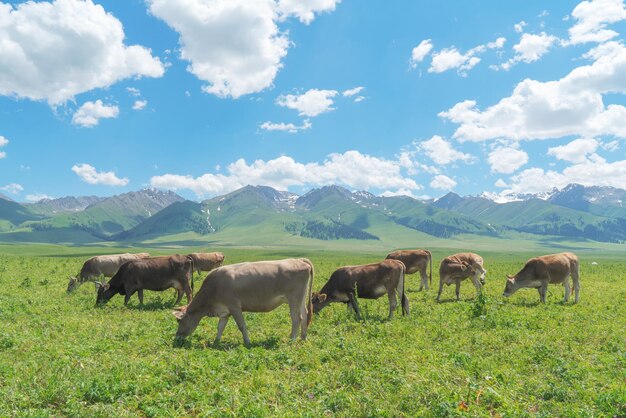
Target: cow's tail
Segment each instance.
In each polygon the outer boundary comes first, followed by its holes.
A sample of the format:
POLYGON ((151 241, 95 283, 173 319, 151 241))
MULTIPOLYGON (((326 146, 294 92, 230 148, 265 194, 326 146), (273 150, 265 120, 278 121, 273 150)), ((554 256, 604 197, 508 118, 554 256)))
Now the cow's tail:
POLYGON ((410 314, 409 303, 405 293, 405 267, 404 263, 401 263, 400 282, 398 286, 401 296, 402 315, 406 315, 410 314))
POLYGON ((312 263, 307 259, 303 259, 310 267, 310 273, 308 283, 308 290, 307 311, 307 328, 312 323, 314 314, 313 310, 312 297, 313 288, 314 272, 314 268, 312 263))
POLYGON ((189 256, 187 256, 187 258, 190 262, 190 266, 191 282, 191 288, 192 298, 194 294, 194 262, 193 257, 189 256))
POLYGON ((432 254, 430 251, 426 250, 428 255, 430 268, 429 271, 429 285, 432 286, 432 254))

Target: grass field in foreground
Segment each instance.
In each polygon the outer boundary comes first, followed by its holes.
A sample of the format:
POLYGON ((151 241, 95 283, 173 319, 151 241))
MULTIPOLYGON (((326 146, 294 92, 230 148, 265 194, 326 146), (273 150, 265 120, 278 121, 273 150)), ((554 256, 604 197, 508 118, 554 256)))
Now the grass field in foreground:
MULTIPOLYGON (((445 287, 442 304, 434 302, 438 277, 435 272, 431 291, 416 293, 418 278, 410 276, 407 285, 412 315, 386 320, 387 300, 360 301, 366 320, 357 323, 343 305, 330 305, 314 319, 307 342, 288 342, 290 323, 286 305, 268 314, 245 314, 253 347, 246 350, 234 321, 229 322, 220 347, 211 346, 218 320, 205 318, 183 348, 172 347, 177 323, 171 314, 174 292, 146 292, 146 304, 140 308, 135 296, 127 309, 118 295, 103 308, 95 308, 94 285, 85 285, 69 297, 65 292, 68 274, 77 272, 85 257, 30 257, 0 255, 0 416, 333 416, 626 416, 626 263, 606 260, 592 267, 590 257, 581 257, 581 299, 578 305, 562 304, 562 286, 551 286, 547 304, 540 306, 536 290, 521 290, 509 299, 501 298, 505 273, 515 273, 526 259, 526 255, 486 256, 487 280, 483 298, 475 301, 473 285, 464 281, 461 302, 453 302, 454 288, 445 287)), ((316 267, 315 289, 319 289, 333 270, 342 265, 377 261, 375 255, 311 253, 307 254, 316 267)), ((226 250, 227 262, 295 256, 295 252, 226 250)))

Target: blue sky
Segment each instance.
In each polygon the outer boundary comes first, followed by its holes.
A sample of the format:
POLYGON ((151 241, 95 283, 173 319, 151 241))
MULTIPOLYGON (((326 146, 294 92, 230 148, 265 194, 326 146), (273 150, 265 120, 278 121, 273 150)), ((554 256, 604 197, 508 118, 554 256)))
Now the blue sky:
POLYGON ((626 134, 626 48, 623 44, 626 10, 622 0, 598 0, 578 2, 425 1, 287 0, 158 0, 96 1, 58 0, 51 2, 0 2, 0 79, 0 192, 20 202, 69 195, 111 195, 150 186, 173 190, 193 200, 229 192, 246 184, 262 184, 298 192, 327 184, 340 184, 353 190, 435 197, 453 190, 462 195, 487 192, 504 201, 516 193, 538 193, 570 183, 622 187, 626 184, 624 141, 626 134))

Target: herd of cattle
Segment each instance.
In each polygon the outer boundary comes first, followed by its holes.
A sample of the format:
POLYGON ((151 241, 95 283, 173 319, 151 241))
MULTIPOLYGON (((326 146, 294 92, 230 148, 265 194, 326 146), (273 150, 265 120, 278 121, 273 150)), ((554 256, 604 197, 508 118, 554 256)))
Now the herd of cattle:
MULTIPOLYGON (((330 303, 342 302, 355 312, 358 319, 361 315, 357 299, 376 299, 387 293, 389 301, 389 318, 393 318, 399 298, 404 316, 410 312, 409 302, 405 294, 405 275, 420 272, 420 289, 428 290, 432 277, 432 254, 426 250, 403 250, 390 253, 383 262, 364 265, 342 267, 336 270, 319 292, 313 292, 314 266, 307 258, 237 263, 224 266, 224 255, 218 252, 152 257, 147 253, 95 256, 86 261, 77 277, 71 277, 67 288, 68 294, 87 281, 95 282, 97 290, 97 303, 104 303, 117 294, 125 295, 125 305, 136 291, 143 304, 143 290, 163 291, 173 287, 178 293, 176 304, 186 295, 187 304, 173 312, 179 322, 176 338, 184 338, 191 334, 204 316, 219 317, 216 345, 219 341, 230 316, 234 318, 242 334, 245 346, 250 344, 243 312, 268 312, 285 303, 289 305, 292 324, 291 338, 295 339, 298 335, 304 340, 314 312, 319 312, 330 303), (209 272, 197 294, 193 296, 193 272, 209 272), (106 284, 97 281, 101 276, 112 277, 106 284)), ((576 255, 568 252, 531 258, 516 275, 507 277, 504 295, 508 297, 521 288, 538 288, 541 303, 545 301, 548 284, 564 284, 566 303, 571 293, 569 277, 572 276, 575 304, 579 299, 579 263, 576 255)), ((483 258, 476 254, 467 252, 447 256, 440 262, 439 273, 440 278, 437 302, 445 285, 456 284, 456 297, 458 301, 461 282, 470 277, 479 294, 483 285, 486 272, 483 258)))

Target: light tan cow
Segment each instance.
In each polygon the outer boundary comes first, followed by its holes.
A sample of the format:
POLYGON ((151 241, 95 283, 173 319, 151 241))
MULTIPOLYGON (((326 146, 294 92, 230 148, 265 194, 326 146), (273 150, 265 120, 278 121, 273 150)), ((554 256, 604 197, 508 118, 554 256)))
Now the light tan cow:
POLYGON ((208 272, 222 265, 224 261, 224 254, 220 252, 214 252, 210 253, 192 253, 188 255, 193 259, 194 265, 194 270, 198 272, 208 272))
POLYGON ((513 276, 507 275, 507 280, 503 296, 507 297, 511 295, 521 288, 537 288, 540 296, 540 302, 545 303, 547 289, 549 284, 554 284, 563 283, 565 289, 564 302, 567 302, 571 293, 569 278, 571 275, 573 282, 573 288, 575 292, 575 303, 579 302, 579 292, 580 288, 579 277, 579 261, 577 256, 570 252, 542 256, 529 259, 520 272, 513 276))
POLYGON ((460 285, 463 280, 470 278, 475 286, 478 294, 480 293, 487 270, 485 270, 483 264, 484 262, 482 257, 474 253, 465 252, 467 253, 458 253, 444 258, 441 262, 439 270, 440 278, 439 289, 437 297, 437 301, 439 301, 443 288, 444 284, 448 285, 455 283, 456 301, 460 300, 460 285))
POLYGON ((312 264, 307 258, 240 263, 220 267, 210 272, 192 302, 173 313, 179 321, 176 338, 185 338, 193 332, 203 317, 219 317, 218 329, 215 344, 218 344, 229 318, 233 316, 243 336, 244 344, 249 347, 250 342, 243 312, 269 312, 286 302, 289 306, 292 325, 291 339, 296 339, 299 327, 301 340, 306 339, 308 326, 313 317, 310 302, 314 272, 312 264))
POLYGON ((405 266, 407 275, 419 272, 421 280, 419 290, 420 292, 424 287, 427 291, 429 288, 429 280, 432 284, 432 256, 431 252, 427 250, 418 249, 416 250, 401 250, 390 252, 385 259, 393 259, 401 261, 405 266), (430 266, 430 271, 427 275, 427 267, 430 266))
POLYGON ((69 293, 77 289, 82 284, 87 281, 94 281, 101 276, 109 277, 113 277, 121 265, 128 261, 138 259, 149 258, 151 254, 145 253, 138 253, 134 254, 128 253, 118 254, 95 256, 88 259, 83 265, 78 276, 79 277, 69 277, 69 281, 67 291, 69 293))

